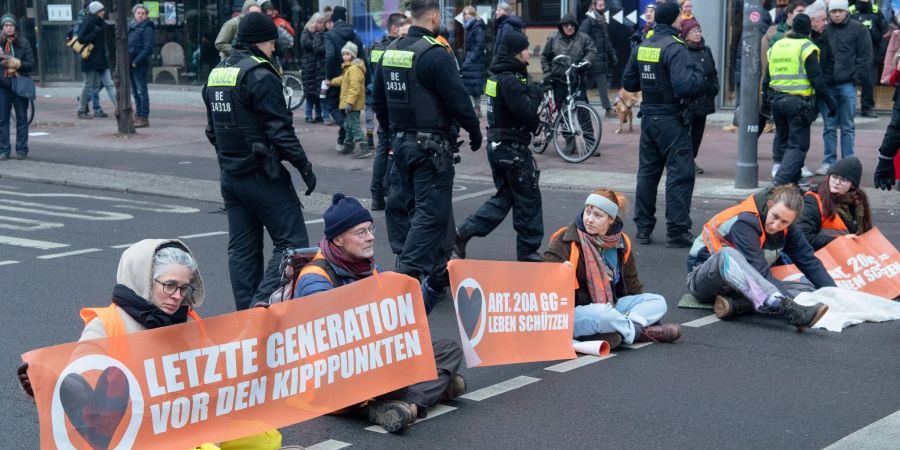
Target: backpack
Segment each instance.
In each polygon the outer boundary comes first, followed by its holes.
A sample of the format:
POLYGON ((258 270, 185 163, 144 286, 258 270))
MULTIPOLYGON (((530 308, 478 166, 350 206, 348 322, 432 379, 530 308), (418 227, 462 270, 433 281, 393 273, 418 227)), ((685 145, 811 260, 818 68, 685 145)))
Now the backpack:
POLYGON ((315 258, 319 250, 318 247, 310 247, 306 248, 288 248, 283 251, 281 262, 279 268, 281 275, 279 286, 270 296, 267 302, 260 302, 255 305, 265 307, 292 299, 299 276, 300 271, 315 258))

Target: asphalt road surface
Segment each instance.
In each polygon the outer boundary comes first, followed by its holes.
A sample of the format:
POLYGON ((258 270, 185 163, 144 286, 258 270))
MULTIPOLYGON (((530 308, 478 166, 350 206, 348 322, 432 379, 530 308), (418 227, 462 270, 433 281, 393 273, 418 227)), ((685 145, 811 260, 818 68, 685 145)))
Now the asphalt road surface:
MULTIPOLYGON (((328 416, 283 429, 284 444, 338 448, 344 445, 368 448, 822 448, 899 410, 900 323, 862 324, 837 333, 815 330, 800 334, 782 321, 760 316, 727 322, 708 320, 712 311, 678 309, 676 305, 684 290, 686 250, 664 248, 664 230, 658 226, 655 245, 634 247, 635 255, 646 290, 665 295, 670 309, 663 322, 692 323, 678 343, 616 349, 613 356, 600 360, 583 360, 547 370, 559 361, 462 370, 470 392, 486 388, 497 394, 479 401, 463 399, 446 403, 401 435, 387 435, 365 429, 371 425, 361 418, 328 416)), ((216 204, 4 180, 0 182, 0 294, 5 311, 2 329, 0 404, 0 448, 38 448, 39 433, 35 408, 21 391, 13 375, 24 351, 78 339, 82 325, 77 313, 81 307, 108 305, 118 260, 124 246, 144 238, 182 237, 196 254, 207 286, 207 300, 199 312, 209 317, 233 311, 226 259, 227 219, 216 204)), ((545 235, 570 222, 580 209, 584 191, 544 191, 545 235)), ((513 260, 515 235, 509 219, 489 237, 470 241, 469 258, 513 260)), ((319 176, 326 193, 338 186, 352 195, 367 195, 367 175, 331 169, 319 176)), ((483 184, 458 185, 454 210, 458 222, 485 200, 492 186, 483 184)), ((444 301, 429 316, 432 334, 457 339, 451 303, 444 301)), ((696 229, 710 216, 733 201, 695 199, 691 213, 696 229)), ((900 243, 900 217, 876 210, 875 222, 893 243, 900 243)), ((377 258, 383 267, 393 267, 382 216, 377 215, 377 258)), ((324 229, 319 216, 306 216, 312 242, 318 239, 324 229)), ((625 229, 633 235, 634 227, 630 222, 625 229)))

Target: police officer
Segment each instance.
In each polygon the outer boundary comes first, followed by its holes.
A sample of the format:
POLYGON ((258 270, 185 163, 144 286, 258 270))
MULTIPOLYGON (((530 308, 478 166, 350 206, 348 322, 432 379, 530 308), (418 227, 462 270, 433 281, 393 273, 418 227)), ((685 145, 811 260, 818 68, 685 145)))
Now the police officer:
MULTIPOLYGON (((378 136, 378 145, 375 151, 371 185, 370 189, 372 198, 371 211, 380 211, 385 209, 385 197, 387 193, 388 172, 390 152, 390 141, 387 123, 379 123, 377 132, 378 136)), ((399 37, 400 28, 408 22, 408 18, 400 13, 393 13, 388 18, 388 34, 379 42, 374 44, 370 53, 370 66, 375 72, 380 69, 380 60, 390 43, 399 37)), ((370 87, 370 92, 374 89, 370 87)))
POLYGON ((656 223, 655 215, 657 188, 664 169, 667 171, 666 196, 667 247, 691 247, 694 238, 690 231, 691 227, 690 210, 695 178, 692 146, 688 124, 684 121, 682 99, 697 96, 703 88, 704 73, 693 61, 685 44, 678 36, 681 25, 680 7, 675 2, 657 3, 653 31, 632 53, 623 75, 623 88, 631 92, 642 91, 641 117, 642 117, 634 219, 638 230, 636 238, 640 244, 650 244, 652 232, 656 223))
POLYGON ((440 3, 436 0, 411 0, 412 25, 407 35, 394 41, 382 56, 381 67, 375 74, 374 108, 380 123, 389 123, 395 138, 393 171, 397 171, 398 190, 411 196, 413 202, 406 202, 406 196, 395 197, 393 185, 387 203, 388 209, 406 207, 411 213, 408 233, 388 226, 391 240, 398 236, 403 245, 397 263, 398 271, 416 277, 442 269, 445 264, 445 245, 449 242, 448 231, 453 232, 451 194, 454 175, 452 150, 455 142, 450 129, 454 121, 469 133, 471 150, 478 151, 482 142, 480 124, 464 89, 455 58, 435 39, 441 20, 440 3))
POLYGON ((229 222, 229 269, 235 303, 238 310, 245 309, 255 302, 267 300, 280 281, 279 265, 284 248, 308 246, 308 237, 299 199, 293 188, 290 174, 280 161, 287 161, 299 171, 307 187, 306 195, 310 195, 317 184, 311 164, 295 134, 291 114, 284 102, 281 73, 272 57, 278 33, 273 20, 263 13, 250 13, 243 17, 238 28, 237 43, 231 55, 212 70, 202 94, 207 109, 208 123, 205 134, 215 147, 220 167, 221 190, 229 222), (263 240, 263 226, 268 232, 274 247, 268 267, 264 269, 263 240))
POLYGON ((488 129, 488 158, 497 192, 456 230, 455 251, 460 258, 465 258, 467 241, 474 236, 484 237, 501 224, 511 208, 513 212, 513 225, 517 233, 517 260, 522 261, 541 261, 543 257, 537 252, 543 239, 542 201, 538 183, 539 171, 528 147, 533 133, 539 124, 538 107, 542 98, 542 88, 538 85, 529 83, 527 69, 529 55, 529 42, 524 34, 513 30, 504 35, 490 68, 492 75, 486 82, 488 129))
POLYGON ((866 75, 862 81, 861 88, 861 116, 871 118, 878 117, 873 111, 874 105, 874 79, 880 61, 883 61, 884 54, 881 50, 884 34, 890 31, 889 27, 878 5, 871 0, 857 0, 855 4, 849 6, 849 13, 851 18, 860 22, 868 29, 872 43, 872 48, 875 55, 874 66, 866 75))
MULTIPOLYGON (((776 134, 773 146, 784 156, 774 178, 774 184, 798 183, 801 179, 801 172, 810 143, 810 126, 819 113, 815 96, 816 91, 825 94, 826 90, 824 74, 818 61, 819 49, 809 38, 811 30, 811 19, 805 14, 797 14, 793 20, 793 29, 771 47, 768 52, 768 70, 763 80, 764 101, 771 103, 771 109, 776 128, 776 134)), ((837 112, 835 101, 828 95, 820 95, 821 100, 825 103, 830 117, 837 112)))

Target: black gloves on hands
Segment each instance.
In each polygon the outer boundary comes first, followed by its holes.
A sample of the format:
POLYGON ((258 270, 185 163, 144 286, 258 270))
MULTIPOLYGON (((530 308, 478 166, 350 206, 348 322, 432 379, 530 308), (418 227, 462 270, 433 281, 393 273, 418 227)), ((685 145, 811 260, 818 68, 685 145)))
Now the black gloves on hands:
POLYGON ((483 139, 480 130, 479 130, 477 135, 470 135, 470 147, 473 152, 477 151, 481 148, 483 139))
POLYGON ((315 175, 312 170, 312 163, 307 163, 306 167, 300 171, 301 176, 304 182, 307 187, 307 189, 304 195, 308 196, 315 190, 317 180, 315 175))
POLYGON ((874 175, 874 183, 876 188, 890 191, 892 188, 895 181, 895 171, 893 163, 893 158, 887 157, 883 155, 879 155, 878 163, 874 175))
POLYGON ((17 375, 19 382, 26 394, 33 398, 34 398, 34 394, 28 374, 27 375, 28 363, 26 362, 20 365, 17 370, 17 375))
POLYGON ((427 276, 427 283, 430 288, 434 290, 439 290, 450 286, 449 273, 445 265, 443 268, 437 269, 427 276))

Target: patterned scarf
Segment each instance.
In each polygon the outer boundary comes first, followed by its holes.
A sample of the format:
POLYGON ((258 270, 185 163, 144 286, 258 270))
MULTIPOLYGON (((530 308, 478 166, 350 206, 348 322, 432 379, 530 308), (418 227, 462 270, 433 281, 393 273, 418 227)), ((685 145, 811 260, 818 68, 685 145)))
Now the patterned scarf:
MULTIPOLYGON (((3 53, 11 57, 15 57, 14 48, 11 46, 14 40, 14 36, 10 36, 6 35, 3 40, 4 40, 3 53)), ((18 70, 13 68, 4 68, 4 76, 8 78, 13 78, 18 76, 18 70)))
POLYGON ((850 191, 844 194, 832 194, 832 200, 834 205, 835 213, 840 216, 845 223, 850 222, 856 223, 858 228, 857 232, 860 234, 868 230, 863 229, 864 225, 864 221, 865 207, 862 201, 860 201, 855 191, 850 191), (852 207, 855 214, 851 214, 851 207, 852 207))
POLYGON ((593 236, 579 229, 578 230, 585 266, 585 272, 588 284, 588 289, 593 303, 615 304, 615 298, 613 294, 610 273, 602 258, 601 251, 617 248, 622 232, 615 233, 611 235, 593 236))
POLYGON ((355 279, 359 279, 367 277, 371 275, 374 267, 374 258, 360 260, 347 255, 342 248, 336 245, 325 237, 319 242, 319 247, 328 262, 352 275, 355 279))

